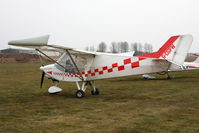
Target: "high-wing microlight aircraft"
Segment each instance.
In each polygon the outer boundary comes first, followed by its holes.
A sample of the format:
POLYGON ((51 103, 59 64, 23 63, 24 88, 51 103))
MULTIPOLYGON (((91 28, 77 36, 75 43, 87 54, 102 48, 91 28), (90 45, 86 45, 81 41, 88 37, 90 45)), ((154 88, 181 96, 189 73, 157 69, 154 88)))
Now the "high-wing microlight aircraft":
POLYGON ((61 91, 62 89, 58 87, 58 81, 76 82, 77 88, 76 97, 80 98, 84 97, 87 86, 90 86, 92 95, 98 95, 100 90, 96 88, 95 84, 95 80, 118 77, 134 75, 162 72, 168 72, 168 70, 179 70, 184 69, 183 66, 187 53, 192 43, 193 39, 192 35, 179 35, 170 37, 166 43, 156 52, 150 54, 139 56, 134 56, 127 54, 115 54, 84 51, 62 46, 48 44, 49 35, 39 37, 21 40, 11 41, 8 43, 9 45, 25 47, 29 48, 33 48, 37 51, 50 59, 56 63, 48 65, 39 67, 43 71, 41 81, 41 87, 42 87, 44 76, 56 82, 56 85, 51 87, 48 89, 49 93, 56 93, 61 91), (45 50, 50 51, 54 51, 63 52, 64 54, 56 61, 44 53, 45 50), (80 82, 83 83, 80 88, 80 82))

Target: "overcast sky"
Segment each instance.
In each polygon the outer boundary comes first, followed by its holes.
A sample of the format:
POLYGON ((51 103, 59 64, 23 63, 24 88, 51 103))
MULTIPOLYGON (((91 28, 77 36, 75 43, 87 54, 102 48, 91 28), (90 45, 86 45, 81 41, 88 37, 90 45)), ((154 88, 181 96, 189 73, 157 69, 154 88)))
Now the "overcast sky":
POLYGON ((199 0, 0 0, 0 49, 8 48, 7 42, 11 40, 21 39, 31 37, 39 36, 47 34, 51 35, 49 42, 50 43, 83 49, 89 45, 93 45, 97 46, 102 40, 108 44, 113 41, 120 41, 148 43, 152 44, 155 49, 161 47, 168 38, 173 35, 185 34, 189 34, 193 35, 194 39, 190 52, 199 52, 199 0))

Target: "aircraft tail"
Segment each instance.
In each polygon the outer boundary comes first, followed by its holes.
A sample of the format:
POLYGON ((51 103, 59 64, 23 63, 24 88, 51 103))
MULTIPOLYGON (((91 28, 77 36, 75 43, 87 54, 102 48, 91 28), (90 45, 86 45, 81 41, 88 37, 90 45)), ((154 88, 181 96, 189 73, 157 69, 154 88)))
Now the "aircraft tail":
POLYGON ((160 59, 164 59, 170 62, 171 62, 171 64, 168 69, 176 69, 183 65, 185 59, 190 48, 193 40, 193 37, 190 35, 177 35, 179 36, 174 36, 170 37, 164 45, 156 52, 151 53, 143 55, 138 56, 138 57, 153 58, 160 59))
POLYGON ((170 70, 175 69, 180 66, 184 64, 184 61, 191 46, 193 39, 194 38, 190 35, 180 35, 178 36, 174 36, 170 37, 170 38, 157 52, 157 58, 164 59, 165 59, 172 63, 169 68, 170 70))

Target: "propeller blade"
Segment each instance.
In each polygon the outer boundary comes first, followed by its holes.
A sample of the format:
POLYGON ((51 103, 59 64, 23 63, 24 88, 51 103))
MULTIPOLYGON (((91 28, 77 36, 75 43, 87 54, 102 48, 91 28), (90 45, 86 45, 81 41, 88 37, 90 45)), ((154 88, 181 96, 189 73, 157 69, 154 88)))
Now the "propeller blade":
POLYGON ((42 72, 41 82, 40 87, 41 89, 42 87, 45 74, 45 72, 42 72))

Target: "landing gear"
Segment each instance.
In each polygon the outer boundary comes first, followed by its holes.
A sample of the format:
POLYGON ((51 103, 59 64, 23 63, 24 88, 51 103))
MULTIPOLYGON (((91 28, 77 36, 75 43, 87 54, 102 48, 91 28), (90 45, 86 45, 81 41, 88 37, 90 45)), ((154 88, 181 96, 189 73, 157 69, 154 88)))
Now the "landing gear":
POLYGON ((99 92, 98 88, 95 88, 95 92, 93 89, 91 92, 92 95, 99 95, 100 92, 99 92))
POLYGON ((55 80, 56 84, 55 86, 51 86, 48 90, 49 93, 52 94, 56 94, 62 91, 62 89, 58 87, 58 83, 60 83, 56 81, 55 80))
POLYGON ((95 87, 95 82, 93 80, 91 84, 91 82, 88 82, 88 83, 92 89, 91 92, 92 95, 99 95, 99 93, 100 93, 98 88, 95 87))
POLYGON ((85 96, 85 92, 81 90, 78 90, 76 93, 76 97, 79 98, 83 98, 85 96))
POLYGON ((168 71, 163 71, 165 72, 159 72, 156 74, 163 75, 167 75, 167 79, 172 79, 173 77, 169 75, 168 71))
POLYGON ((172 75, 171 77, 167 72, 167 79, 172 79, 172 75))
POLYGON ((87 82, 82 82, 82 86, 80 89, 80 86, 78 82, 76 82, 77 88, 78 89, 76 93, 76 97, 79 98, 83 98, 85 96, 85 92, 87 88, 88 84, 92 90, 91 93, 93 95, 99 95, 99 89, 97 88, 95 88, 95 82, 93 81, 85 81, 87 82))

